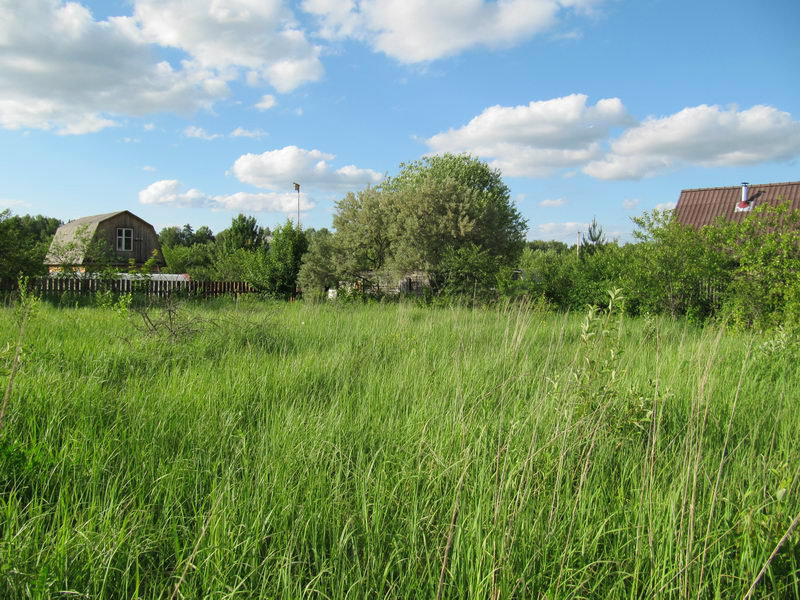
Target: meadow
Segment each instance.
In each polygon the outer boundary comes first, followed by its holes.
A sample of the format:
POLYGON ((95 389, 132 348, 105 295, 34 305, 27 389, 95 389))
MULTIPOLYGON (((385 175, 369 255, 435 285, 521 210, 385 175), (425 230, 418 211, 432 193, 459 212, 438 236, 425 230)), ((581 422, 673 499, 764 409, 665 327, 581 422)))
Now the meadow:
MULTIPOLYGON (((800 543, 796 532, 769 558, 800 510, 800 343, 789 333, 756 334, 662 318, 628 318, 613 311, 557 314, 531 307, 433 308, 410 304, 318 305, 216 302, 184 306, 185 317, 198 318, 195 334, 146 334, 111 309, 40 306, 28 324, 24 356, 0 436, 0 598, 186 599, 287 598, 549 598, 800 598, 800 543)), ((0 308, 0 348, 15 339, 14 309, 0 308)))

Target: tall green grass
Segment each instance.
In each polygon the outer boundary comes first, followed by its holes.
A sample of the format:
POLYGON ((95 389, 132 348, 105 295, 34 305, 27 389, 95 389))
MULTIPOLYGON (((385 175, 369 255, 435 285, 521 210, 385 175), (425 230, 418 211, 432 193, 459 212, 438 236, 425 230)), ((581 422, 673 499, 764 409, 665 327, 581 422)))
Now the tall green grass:
MULTIPOLYGON (((217 304, 187 308, 208 321, 200 333, 175 340, 142 334, 110 310, 42 308, 28 327, 28 350, 9 405, 3 439, 7 449, 0 478, 0 598, 549 598, 742 598, 799 510, 800 474, 800 354, 791 335, 769 339, 663 319, 630 320, 604 314, 558 315, 511 307, 497 310, 427 309, 406 305, 338 306, 217 304)), ((800 543, 791 535, 756 586, 755 598, 800 598, 800 543)), ((0 340, 12 340, 15 330, 11 308, 0 310, 0 340)))

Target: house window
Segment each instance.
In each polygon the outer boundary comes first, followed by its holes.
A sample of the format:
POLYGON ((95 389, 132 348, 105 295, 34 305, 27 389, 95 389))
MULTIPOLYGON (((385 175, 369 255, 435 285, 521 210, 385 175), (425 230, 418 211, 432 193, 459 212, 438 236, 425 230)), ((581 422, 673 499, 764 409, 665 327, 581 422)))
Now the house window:
POLYGON ((116 246, 118 251, 133 251, 133 229, 129 228, 117 228, 117 242, 116 246))

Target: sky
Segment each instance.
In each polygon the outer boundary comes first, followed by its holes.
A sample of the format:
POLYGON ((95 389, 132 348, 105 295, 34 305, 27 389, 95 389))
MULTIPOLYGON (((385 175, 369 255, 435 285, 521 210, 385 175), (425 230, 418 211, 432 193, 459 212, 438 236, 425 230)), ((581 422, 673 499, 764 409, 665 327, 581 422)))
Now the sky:
POLYGON ((623 241, 631 239, 632 218, 648 210, 673 208, 680 189, 800 181, 800 1, 794 0, 81 0, 0 0, 0 206, 18 214, 42 214, 63 220, 127 209, 156 226, 206 225, 218 233, 241 211, 269 228, 296 217, 298 199, 293 183, 300 183, 301 225, 330 228, 337 199, 398 173, 400 164, 441 152, 470 153, 500 170, 520 213, 528 220, 528 238, 570 241, 595 217, 606 233, 623 241))

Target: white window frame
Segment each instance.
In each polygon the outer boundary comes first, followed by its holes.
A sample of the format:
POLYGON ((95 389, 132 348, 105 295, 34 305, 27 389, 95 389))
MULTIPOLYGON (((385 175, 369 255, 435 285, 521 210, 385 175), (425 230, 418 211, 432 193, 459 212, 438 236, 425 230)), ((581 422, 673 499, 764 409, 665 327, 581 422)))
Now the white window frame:
POLYGON ((129 252, 133 250, 133 228, 117 228, 116 233, 116 245, 117 251, 129 252))

